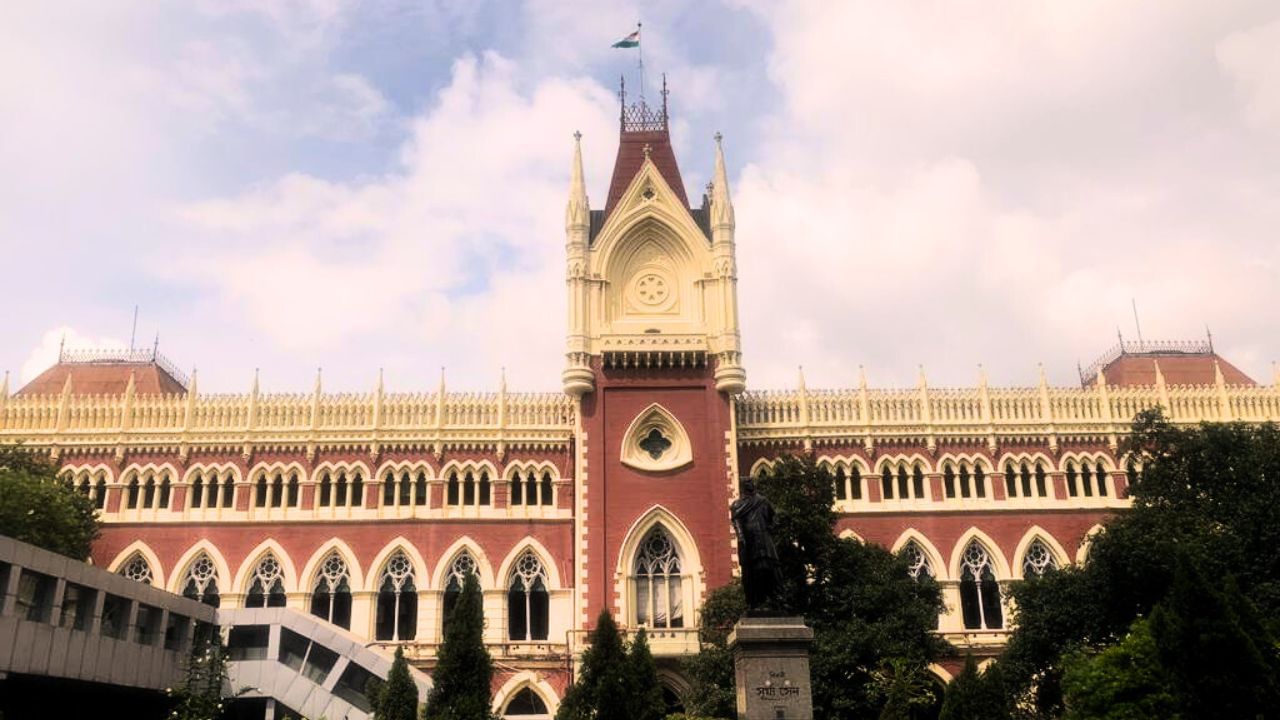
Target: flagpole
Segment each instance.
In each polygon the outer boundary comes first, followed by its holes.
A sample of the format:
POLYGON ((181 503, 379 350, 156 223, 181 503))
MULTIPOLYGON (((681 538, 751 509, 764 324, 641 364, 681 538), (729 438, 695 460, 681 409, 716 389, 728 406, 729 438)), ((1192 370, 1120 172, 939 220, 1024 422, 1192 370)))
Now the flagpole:
POLYGON ((644 80, 643 57, 643 47, 641 33, 642 23, 637 21, 637 39, 638 61, 638 67, 640 78, 640 98, 642 105, 645 99, 644 92, 644 80))

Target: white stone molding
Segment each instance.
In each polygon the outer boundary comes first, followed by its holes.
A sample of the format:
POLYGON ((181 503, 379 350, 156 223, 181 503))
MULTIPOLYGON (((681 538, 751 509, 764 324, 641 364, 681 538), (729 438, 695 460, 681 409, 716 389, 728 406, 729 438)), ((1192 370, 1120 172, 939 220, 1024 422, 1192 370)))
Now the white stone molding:
POLYGON ((623 464, 634 469, 656 473, 676 470, 692 462, 692 444, 683 426, 673 414, 655 402, 643 410, 634 418, 623 435, 619 458, 623 464), (650 448, 644 443, 652 443, 650 448))

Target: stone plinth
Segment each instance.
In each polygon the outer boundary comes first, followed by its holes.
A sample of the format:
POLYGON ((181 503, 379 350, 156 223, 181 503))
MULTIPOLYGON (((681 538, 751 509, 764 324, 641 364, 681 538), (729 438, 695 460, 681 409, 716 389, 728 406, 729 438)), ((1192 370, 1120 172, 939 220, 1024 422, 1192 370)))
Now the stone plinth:
POLYGON ((737 623, 728 640, 734 659, 738 720, 812 720, 813 714, 809 662, 809 648, 814 634, 800 617, 745 617, 737 623))

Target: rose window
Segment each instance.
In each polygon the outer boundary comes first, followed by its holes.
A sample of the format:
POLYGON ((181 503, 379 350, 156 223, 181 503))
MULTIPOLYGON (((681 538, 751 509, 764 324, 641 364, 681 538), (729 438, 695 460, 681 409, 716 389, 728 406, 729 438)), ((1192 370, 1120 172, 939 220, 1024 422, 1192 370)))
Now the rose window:
POLYGON ((650 273, 641 277, 636 284, 636 296, 644 303, 650 305, 657 305, 662 303, 669 297, 669 290, 666 280, 656 273, 650 273))

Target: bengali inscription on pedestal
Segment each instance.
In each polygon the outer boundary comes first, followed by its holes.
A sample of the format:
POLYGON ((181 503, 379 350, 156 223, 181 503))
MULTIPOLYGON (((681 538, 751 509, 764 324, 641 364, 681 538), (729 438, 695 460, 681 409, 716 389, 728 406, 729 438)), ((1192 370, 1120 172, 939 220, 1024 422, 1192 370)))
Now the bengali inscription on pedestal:
POLYGON ((738 622, 729 638, 735 664, 737 711, 739 720, 813 720, 808 651, 813 634, 800 617, 747 617, 738 622))

